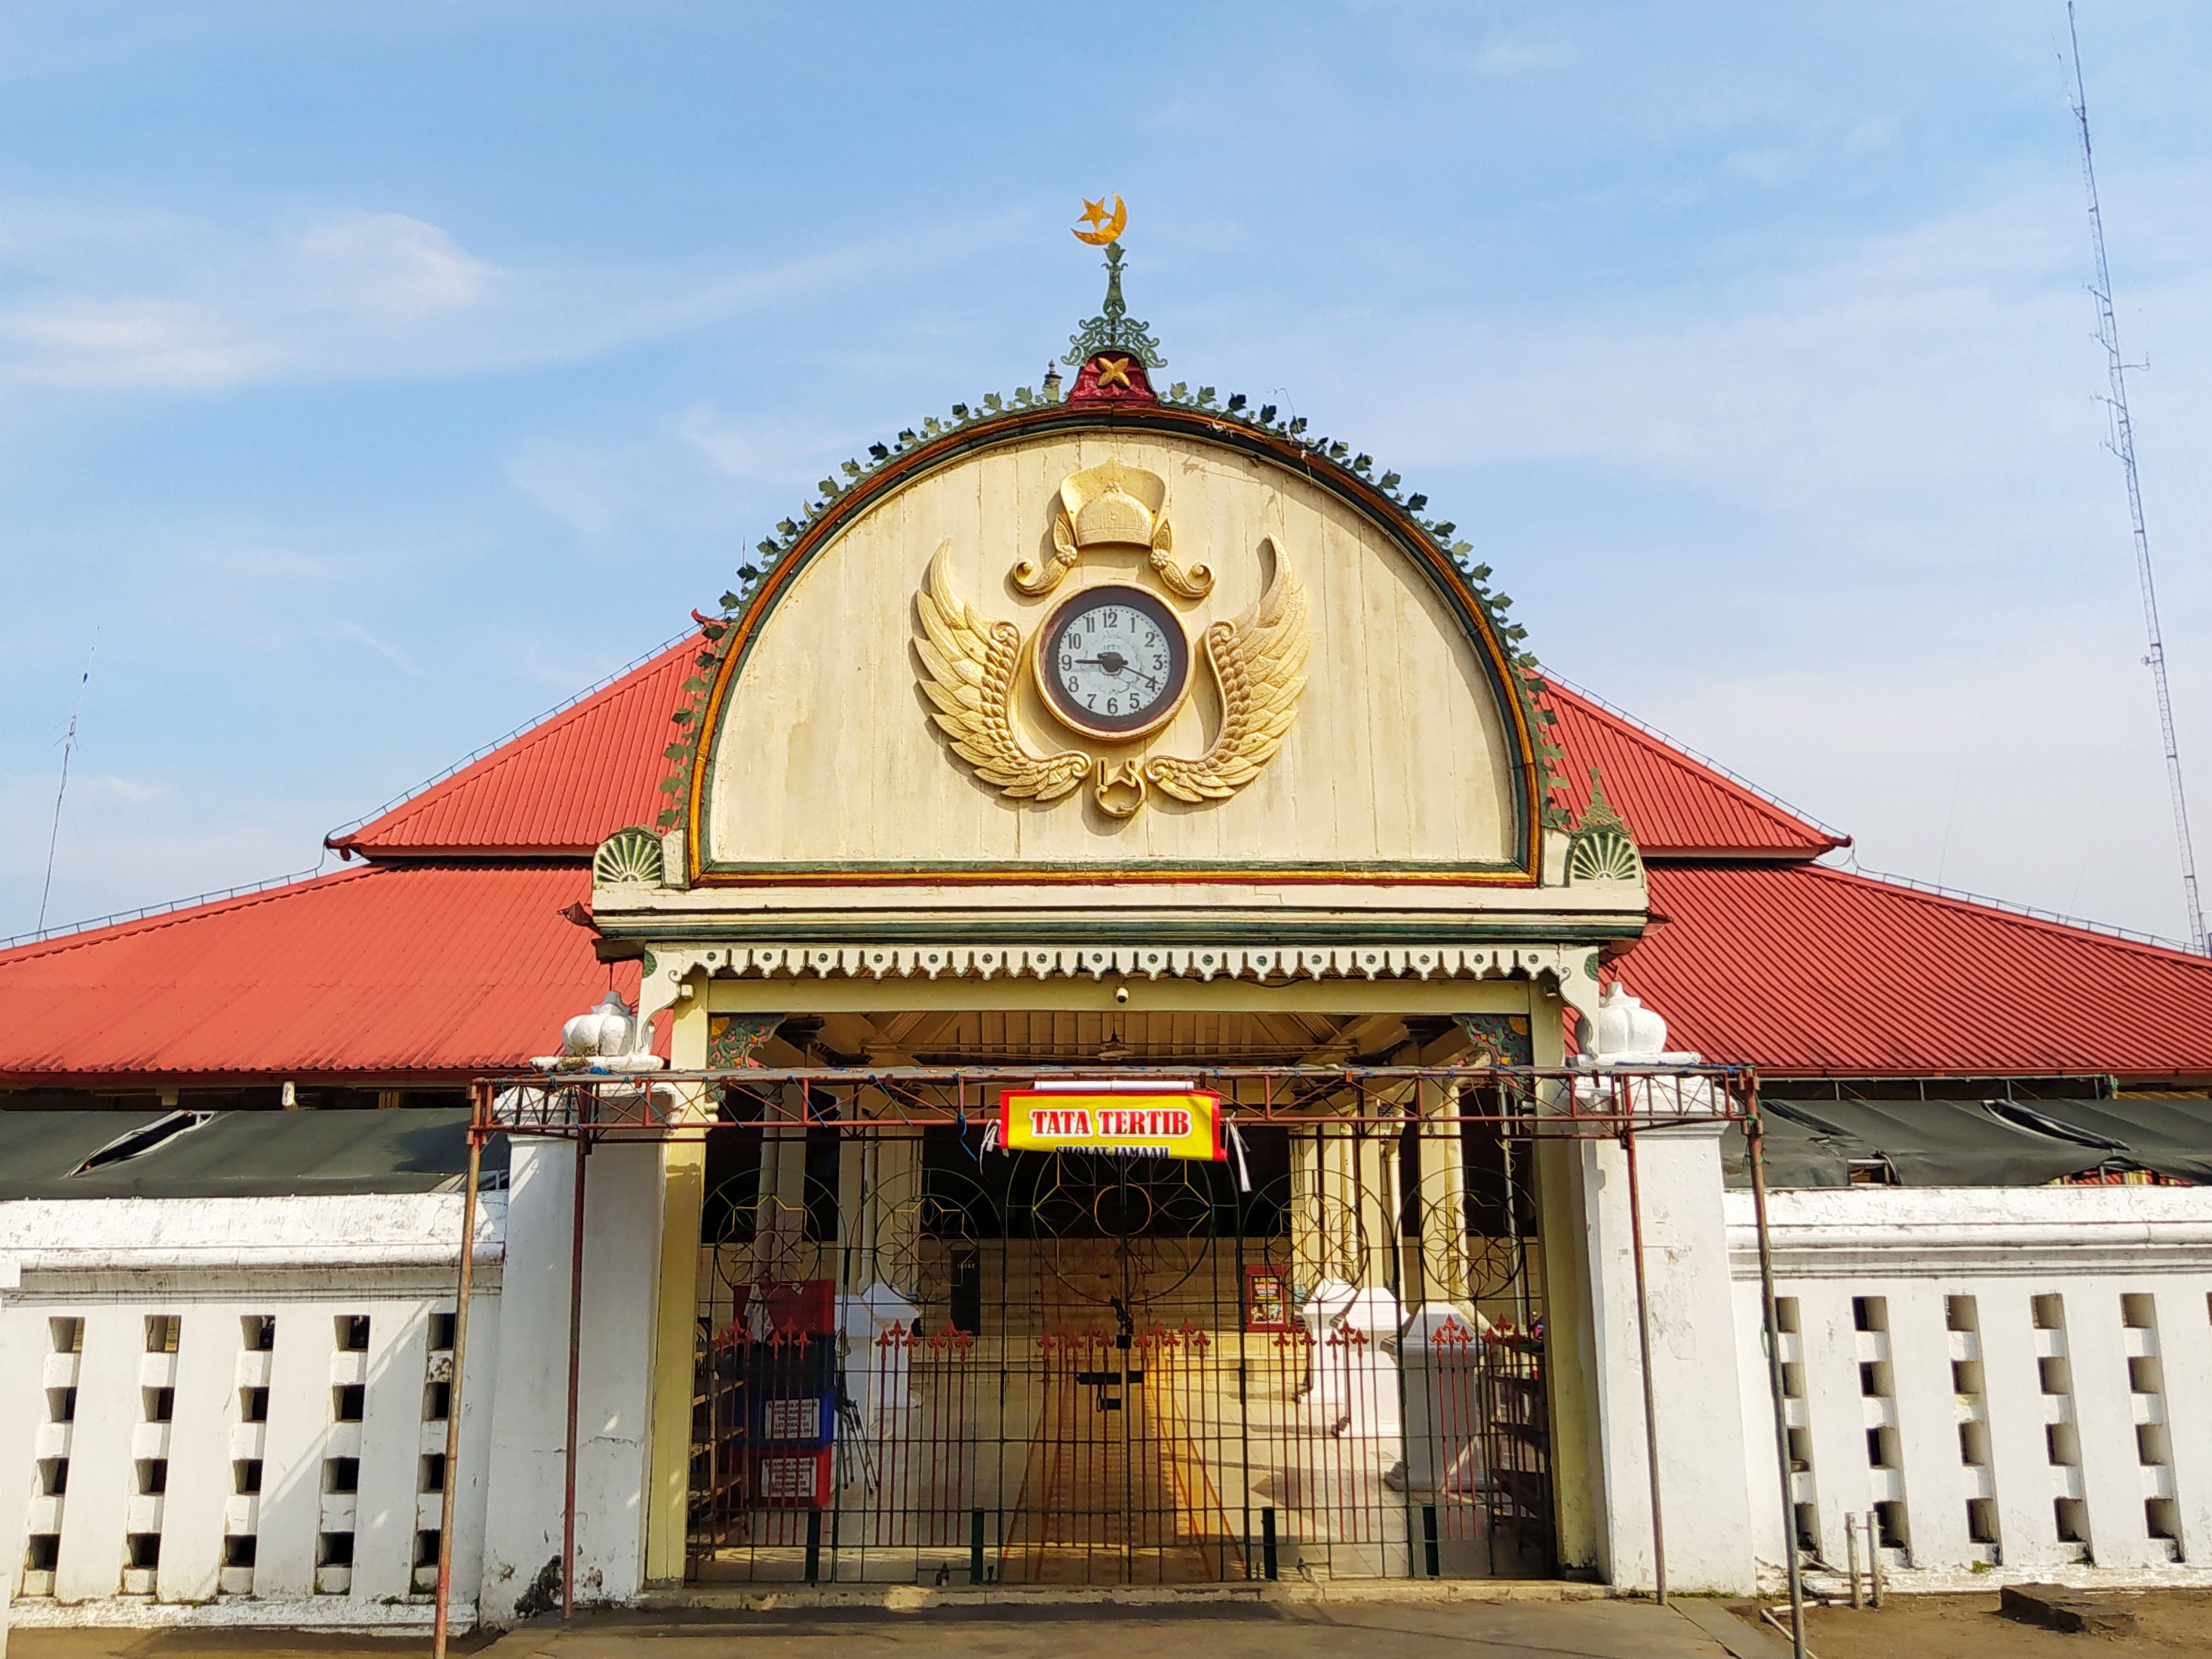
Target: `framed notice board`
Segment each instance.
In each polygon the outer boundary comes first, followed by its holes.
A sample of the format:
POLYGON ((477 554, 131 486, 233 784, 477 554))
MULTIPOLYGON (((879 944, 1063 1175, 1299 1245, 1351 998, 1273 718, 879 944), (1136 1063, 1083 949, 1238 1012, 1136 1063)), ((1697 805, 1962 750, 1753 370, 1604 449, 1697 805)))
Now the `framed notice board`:
POLYGON ((1283 1267, 1263 1265, 1248 1265, 1244 1269, 1243 1328, 1246 1331, 1287 1331, 1294 1328, 1292 1301, 1288 1270, 1283 1267))

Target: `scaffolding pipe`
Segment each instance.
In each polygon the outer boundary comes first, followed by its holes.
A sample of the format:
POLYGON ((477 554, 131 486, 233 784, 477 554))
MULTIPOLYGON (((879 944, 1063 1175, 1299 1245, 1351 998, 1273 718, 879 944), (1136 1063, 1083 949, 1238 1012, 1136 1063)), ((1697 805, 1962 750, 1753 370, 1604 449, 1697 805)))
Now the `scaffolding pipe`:
POLYGON ((1758 1248, 1768 1376, 1775 1430, 1784 1527, 1783 1538, 1791 1617, 1791 1638, 1794 1659, 1807 1659, 1802 1581, 1797 1543, 1785 1392, 1779 1347, 1779 1330, 1763 1155, 1763 1125, 1754 1076, 1751 1086, 1748 1113, 1744 1121, 1758 1248))
MULTIPOLYGON (((896 1132, 962 1124, 969 1085, 1036 1081, 1037 1066, 995 1066, 755 1068, 657 1073, 653 1091, 641 1096, 635 1080, 598 1073, 567 1080, 549 1091, 544 1079, 514 1076, 484 1079, 516 1097, 493 1127, 507 1133, 621 1142, 700 1139, 714 1122, 683 1117, 658 1096, 678 1097, 690 1089, 734 1089, 770 1103, 769 1092, 787 1088, 880 1091, 882 1113, 854 1127, 896 1132), (619 1097, 621 1115, 602 1119, 594 1114, 602 1088, 619 1097)), ((1390 1067, 1214 1066, 1187 1066, 1109 1067, 1114 1079, 1139 1080, 1155 1075, 1221 1091, 1224 1109, 1248 1124, 1358 1124, 1400 1130, 1405 1122, 1394 1091, 1421 1083, 1494 1086, 1531 1100, 1550 1097, 1553 1086, 1588 1082, 1586 1071, 1503 1067, 1413 1066, 1390 1067), (1259 1103, 1237 1099, 1237 1084, 1250 1084, 1264 1097, 1259 1103), (1276 1092, 1278 1084, 1299 1086, 1287 1102, 1276 1092)), ((1733 1096, 1742 1087, 1745 1068, 1668 1066, 1648 1080, 1650 1095, 1642 1109, 1601 1110, 1564 1094, 1560 1112, 1532 1116, 1524 1109, 1440 1114, 1428 1121, 1439 1129, 1472 1122, 1512 1123, 1528 1139, 1618 1138, 1630 1121, 1641 1130, 1738 1120, 1742 1110, 1703 1103, 1704 1091, 1686 1097, 1685 1086, 1703 1083, 1733 1096)))
POLYGON ((468 1130, 468 1161, 464 1192, 463 1218, 451 1377, 448 1388, 432 1654, 432 1659, 446 1659, 449 1627, 449 1613, 464 1373, 483 1138, 479 1129, 489 1087, 479 1085, 471 1089, 473 1111, 468 1130))
POLYGON ((591 1144, 587 1133, 578 1136, 574 1152, 571 1263, 562 1531, 562 1620, 572 1620, 574 1603, 575 1559, 576 1473, 579 1413, 581 1310, 585 1243, 586 1169, 591 1144))
POLYGON ((1662 1608, 1668 1605, 1661 1474, 1658 1463, 1656 1394, 1652 1367, 1638 1169, 1633 1130, 1622 1135, 1626 1160, 1637 1304, 1638 1340, 1653 1541, 1656 1602, 1662 1608))

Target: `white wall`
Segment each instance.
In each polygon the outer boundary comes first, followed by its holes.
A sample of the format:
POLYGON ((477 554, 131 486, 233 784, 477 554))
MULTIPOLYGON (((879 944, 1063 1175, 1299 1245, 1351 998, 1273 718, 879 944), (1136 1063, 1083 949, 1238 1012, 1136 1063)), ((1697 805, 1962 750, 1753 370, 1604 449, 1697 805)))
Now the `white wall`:
MULTIPOLYGON (((1744 1458, 1744 1419, 1738 1390, 1718 1154, 1720 1124, 1639 1133, 1637 1147, 1668 1588, 1686 1591, 1746 1592, 1753 1587, 1753 1534, 1738 1471, 1744 1458)), ((1576 1146, 1585 1188, 1601 1467, 1601 1571, 1618 1589, 1649 1589, 1656 1583, 1656 1562, 1626 1155, 1616 1144, 1591 1140, 1576 1146)))
MULTIPOLYGON (((1885 1556, 1892 1570, 2027 1577, 2077 1567, 2097 1574, 2172 1577, 2212 1570, 2212 1188, 2136 1187, 1918 1189, 1864 1187, 1771 1194, 1778 1296, 1793 1303, 1798 1330, 1781 1341, 1799 1396, 1790 1407, 1808 1468, 1795 1474, 1799 1500, 1814 1504, 1820 1554, 1840 1566, 1844 1559, 1844 1517, 1883 1500, 1900 1504, 1906 1546, 1885 1556), (2056 1499, 2078 1501, 2079 1542, 2061 1538, 2056 1499), (2152 1536, 2145 1499, 2162 1499, 2171 1540, 2152 1536), (1988 1540, 1971 1536, 1968 1502, 1983 1501, 1988 1540)), ((1762 1562, 1779 1569, 1783 1534, 1750 1197, 1737 1192, 1727 1200, 1752 1514, 1762 1562)))
MULTIPOLYGON (((603 1146, 588 1157, 577 1471, 577 1600, 627 1601, 642 1583, 662 1186, 658 1145, 603 1146)), ((482 1607, 486 1621, 503 1624, 562 1548, 574 1152, 566 1143, 517 1140, 512 1156, 506 1266, 500 1316, 501 1366, 494 1404, 482 1607)))
MULTIPOLYGON (((11 1577, 16 1625, 158 1619, 353 1625, 426 1620, 429 1575, 415 1569, 416 1534, 438 1527, 438 1494, 419 1492, 422 1453, 443 1450, 444 1422, 425 1421, 427 1380, 450 1372, 451 1357, 428 1351, 431 1316, 453 1311, 462 1200, 459 1194, 183 1200, 33 1200, 0 1204, 0 1255, 21 1277, 0 1306, 0 1562, 11 1577), (58 1532, 58 1568, 50 1575, 26 1569, 27 1535, 58 1532), (37 1492, 40 1457, 68 1457, 67 1494, 54 1499, 37 1492), (140 1572, 125 1566, 131 1533, 159 1534, 159 1567, 140 1572), (180 1322, 175 1353, 147 1352, 147 1320, 173 1316, 180 1322), (327 1461, 359 1458, 358 1492, 325 1493, 327 1461), (351 1569, 317 1565, 325 1534, 353 1534, 351 1569), (76 1420, 51 1422, 47 1389, 75 1380, 76 1420), (337 1320, 368 1316, 368 1350, 340 1351, 337 1320), (336 1390, 352 1383, 364 1389, 361 1421, 335 1421, 336 1390), (82 1354, 55 1353, 55 1320, 84 1321, 82 1354), (145 1389, 173 1388, 173 1419, 146 1421, 145 1389), (166 1459, 167 1492, 138 1492, 139 1464, 166 1459), (259 1495, 236 1492, 235 1465, 258 1457, 263 1465, 259 1495), (251 1568, 222 1566, 226 1537, 255 1540, 251 1568), (242 1420, 243 1390, 269 1389, 266 1423, 242 1420), (274 1316, 273 1349, 249 1348, 246 1322, 274 1316)), ((477 1275, 454 1554, 454 1601, 471 1616, 482 1545, 487 1408, 495 1382, 503 1196, 487 1194, 479 1207, 477 1275)))

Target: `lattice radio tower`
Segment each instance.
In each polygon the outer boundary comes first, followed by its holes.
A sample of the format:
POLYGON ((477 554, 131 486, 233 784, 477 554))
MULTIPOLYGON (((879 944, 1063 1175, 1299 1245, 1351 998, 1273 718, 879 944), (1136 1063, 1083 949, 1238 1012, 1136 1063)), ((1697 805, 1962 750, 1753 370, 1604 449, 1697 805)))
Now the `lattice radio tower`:
POLYGON ((2123 463, 2148 645, 2145 663, 2152 671, 2161 728, 2173 816, 2179 842, 2191 949, 2199 954, 2208 954, 2207 932, 2200 898, 2155 592, 2153 565, 2146 529, 2125 382, 2128 368, 2121 352, 2094 172, 2073 0, 2067 3, 2075 88, 2071 106, 2076 118, 2097 277, 2091 290, 2098 307, 2099 337, 2107 352, 2110 394, 2105 398, 2111 426, 2106 443, 2123 463))

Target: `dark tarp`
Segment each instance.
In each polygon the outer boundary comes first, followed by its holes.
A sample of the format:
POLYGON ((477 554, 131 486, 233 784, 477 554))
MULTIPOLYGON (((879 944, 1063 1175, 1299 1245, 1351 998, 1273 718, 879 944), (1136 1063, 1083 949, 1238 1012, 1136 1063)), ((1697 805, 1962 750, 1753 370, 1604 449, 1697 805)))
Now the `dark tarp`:
POLYGON ((2010 1121, 2051 1133, 2069 1134, 2114 1150, 2109 1155, 2121 1161, 2191 1183, 2212 1183, 2212 1098, 2181 1096, 2136 1096, 2109 1099, 1990 1103, 1991 1109, 2010 1121))
MULTIPOLYGON (((73 1176, 69 1173, 109 1141, 162 1118, 160 1113, 0 1111, 0 1198, 122 1197, 190 1198, 428 1192, 458 1188, 466 1170, 467 1109, 402 1109, 391 1110, 226 1111, 203 1115, 205 1121, 167 1138, 143 1152, 73 1176)), ((507 1139, 500 1135, 486 1145, 483 1163, 487 1172, 507 1166, 507 1139)))
POLYGON ((27 1188, 63 1178, 105 1146, 167 1115, 161 1111, 0 1111, 0 1200, 28 1195, 27 1188))
MULTIPOLYGON (((1770 1189, 1827 1188, 1849 1186, 1850 1153, 1775 1110, 1773 1102, 1762 1102, 1765 1130, 1763 1152, 1765 1182, 1770 1189)), ((1750 1183, 1746 1143, 1741 1126, 1731 1122, 1723 1132, 1722 1152, 1726 1184, 1732 1188, 1748 1188, 1750 1183)))
MULTIPOLYGON (((1853 1161, 1884 1161, 1900 1186, 2035 1186, 2096 1168, 2114 1158, 2150 1164, 2116 1135, 2088 1133, 2055 1122, 2047 1127, 2006 1109, 2016 1103, 1935 1100, 1876 1103, 1856 1100, 1802 1102, 1767 1098, 1761 1102, 1767 1133, 1765 1157, 1769 1185, 1777 1188, 1848 1185, 1853 1161)), ((1729 1185, 1748 1186, 1747 1165, 1741 1133, 1732 1125, 1723 1149, 1729 1185)), ((2036 1102, 2032 1109, 2055 1117, 2052 1108, 2074 1103, 2036 1102)), ((2199 1156, 2212 1158, 2212 1138, 2198 1137, 2199 1156)), ((2128 1103, 2098 1102, 2100 1110, 2128 1103)))

